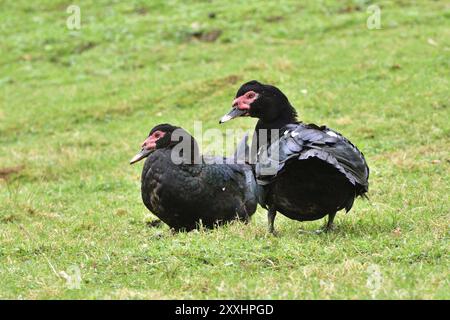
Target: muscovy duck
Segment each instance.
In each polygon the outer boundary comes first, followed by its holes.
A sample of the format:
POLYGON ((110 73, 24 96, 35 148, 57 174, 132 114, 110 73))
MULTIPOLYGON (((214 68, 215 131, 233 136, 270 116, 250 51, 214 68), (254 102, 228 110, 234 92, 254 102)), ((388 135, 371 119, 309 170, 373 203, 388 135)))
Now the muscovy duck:
POLYGON ((355 197, 362 196, 367 197, 369 170, 363 154, 347 139, 337 132, 324 126, 320 126, 298 122, 296 112, 285 95, 276 87, 253 80, 242 85, 236 95, 231 111, 222 117, 220 123, 242 116, 258 117, 251 153, 259 152, 254 157, 254 168, 257 181, 265 189, 262 204, 268 211, 269 232, 274 233, 274 221, 277 212, 297 221, 310 221, 320 219, 328 214, 328 222, 323 230, 317 232, 330 230, 333 226, 333 220, 337 212, 342 209, 351 210, 355 197), (276 134, 275 139, 272 135, 274 130, 276 134))
MULTIPOLYGON (((181 128, 166 124, 160 124, 153 128, 142 146, 142 150, 131 159, 130 165, 146 158, 141 177, 141 191, 143 202, 148 209, 171 228, 177 231, 189 231, 197 228, 200 224, 207 228, 213 227, 234 220, 248 221, 249 217, 256 211, 257 203, 257 186, 251 166, 239 160, 237 154, 233 159, 227 158, 214 159, 199 155, 197 143, 194 138, 181 128)), ((246 147, 246 137, 238 148, 246 147)))

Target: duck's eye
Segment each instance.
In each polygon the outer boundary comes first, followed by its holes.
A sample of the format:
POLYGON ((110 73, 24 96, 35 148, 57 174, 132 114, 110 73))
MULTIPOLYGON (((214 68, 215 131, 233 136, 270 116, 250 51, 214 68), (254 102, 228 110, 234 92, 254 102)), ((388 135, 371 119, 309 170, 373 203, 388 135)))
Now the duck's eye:
POLYGON ((255 94, 253 93, 249 93, 248 95, 248 99, 249 98, 251 99, 255 97, 255 94))
POLYGON ((160 134, 159 133, 155 133, 154 137, 155 135, 155 138, 158 138, 156 139, 160 138, 160 134))

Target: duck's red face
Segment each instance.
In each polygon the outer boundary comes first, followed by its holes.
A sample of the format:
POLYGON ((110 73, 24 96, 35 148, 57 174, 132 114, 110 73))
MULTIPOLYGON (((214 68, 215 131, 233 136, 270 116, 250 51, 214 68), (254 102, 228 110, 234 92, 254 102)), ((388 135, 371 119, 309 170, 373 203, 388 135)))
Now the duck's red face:
POLYGON ((149 156, 151 152, 157 149, 158 147, 157 142, 161 139, 166 135, 166 132, 160 130, 156 130, 151 132, 147 139, 143 142, 141 151, 137 154, 130 160, 130 164, 133 164, 149 156))
POLYGON ((166 132, 165 132, 158 130, 154 132, 143 142, 142 147, 144 149, 149 150, 153 150, 157 148, 156 142, 165 136, 166 132))
POLYGON ((229 112, 220 119, 219 123, 223 123, 235 118, 245 116, 249 116, 263 121, 267 123, 272 122, 280 117, 284 114, 286 118, 289 117, 292 122, 296 121, 296 113, 294 108, 290 104, 288 99, 279 89, 274 86, 266 84, 263 84, 255 80, 252 80, 242 85, 238 90, 235 97, 232 108, 229 112))
POLYGON ((238 95, 234 100, 232 105, 232 109, 229 113, 222 117, 219 123, 223 123, 237 117, 247 116, 251 116, 252 103, 259 98, 260 94, 252 90, 249 90, 242 94, 243 95, 238 95))
MULTIPOLYGON (((249 111, 252 103, 259 97, 259 94, 251 90, 240 96, 235 99, 232 106, 233 107, 238 109, 244 111, 249 111)), ((247 113, 246 115, 248 115, 248 112, 247 113)))

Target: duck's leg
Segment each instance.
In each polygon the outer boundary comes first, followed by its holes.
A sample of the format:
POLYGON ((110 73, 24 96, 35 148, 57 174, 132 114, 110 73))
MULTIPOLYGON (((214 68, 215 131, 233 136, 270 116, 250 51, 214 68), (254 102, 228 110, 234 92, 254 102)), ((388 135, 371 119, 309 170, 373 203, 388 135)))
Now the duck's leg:
POLYGON ((268 212, 268 229, 270 233, 275 234, 274 223, 274 222, 276 215, 276 209, 273 207, 269 207, 268 212))
POLYGON ((324 232, 328 232, 333 230, 334 229, 334 225, 333 223, 336 213, 335 211, 334 213, 332 213, 328 214, 328 219, 327 223, 322 229, 316 230, 316 233, 319 234, 324 232))
POLYGON ((336 212, 332 213, 328 215, 328 220, 327 224, 325 228, 325 232, 332 231, 334 229, 334 225, 333 222, 336 215, 336 212))

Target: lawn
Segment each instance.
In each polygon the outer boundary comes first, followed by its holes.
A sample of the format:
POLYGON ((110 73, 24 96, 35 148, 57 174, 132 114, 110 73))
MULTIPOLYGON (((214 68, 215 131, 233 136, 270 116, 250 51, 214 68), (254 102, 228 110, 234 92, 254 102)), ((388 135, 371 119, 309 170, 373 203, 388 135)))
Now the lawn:
POLYGON ((367 29, 369 1, 191 1, 77 1, 81 11, 81 30, 69 30, 66 23, 70 1, 14 1, 0 1, 0 299, 215 299, 220 298, 297 299, 450 299, 449 223, 450 123, 450 7, 447 1, 379 1, 382 29, 367 29), (141 163, 131 167, 128 163, 153 125, 168 122, 192 130, 195 121, 202 121, 203 128, 254 130, 255 119, 238 119, 219 127, 218 119, 228 111, 240 83, 254 79, 273 84, 285 91, 303 121, 328 125, 344 134, 363 151, 371 169, 369 201, 358 199, 350 214, 338 213, 335 231, 317 236, 300 231, 320 228, 322 221, 300 223, 278 215, 276 222, 278 237, 268 233, 265 211, 260 207, 249 225, 234 223, 215 230, 173 234, 167 226, 148 227, 155 217, 145 209, 140 197, 141 163))

